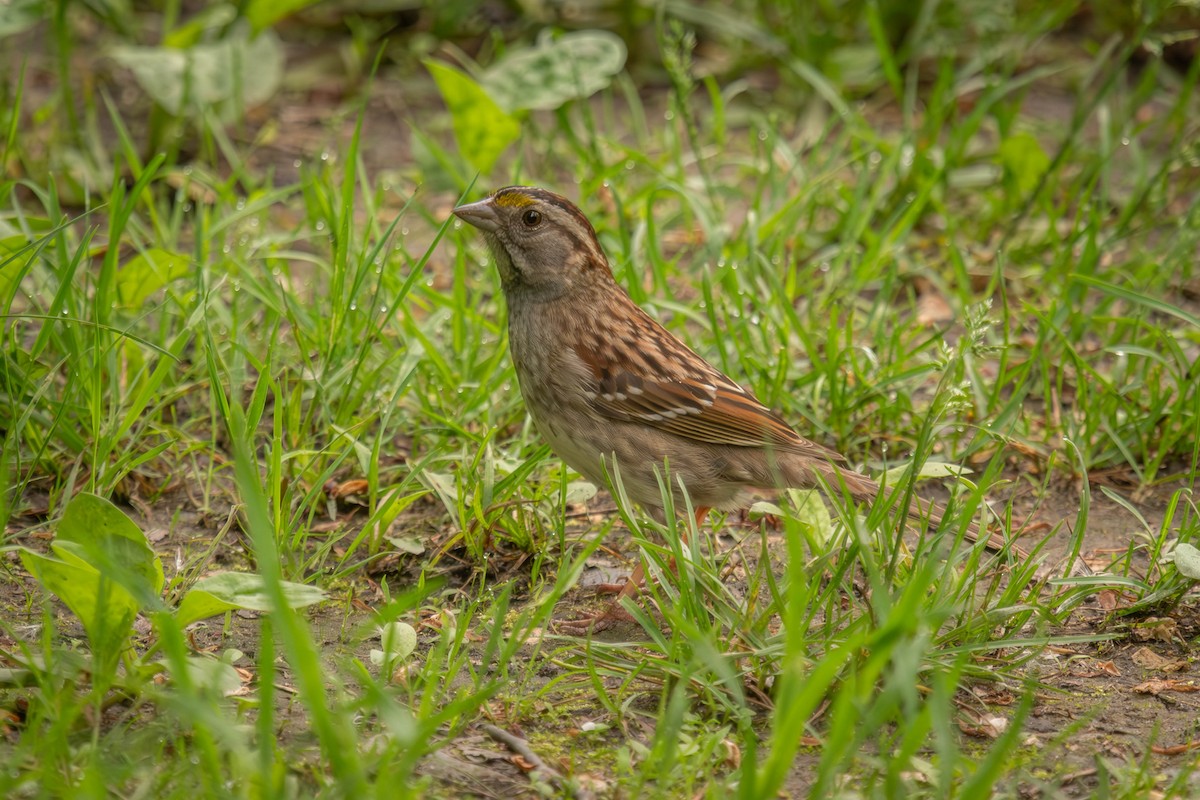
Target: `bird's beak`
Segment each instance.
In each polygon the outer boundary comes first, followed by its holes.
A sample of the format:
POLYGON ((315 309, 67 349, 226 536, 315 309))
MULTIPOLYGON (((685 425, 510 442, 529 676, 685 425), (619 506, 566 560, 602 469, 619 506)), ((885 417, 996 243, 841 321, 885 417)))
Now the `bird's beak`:
POLYGON ((490 198, 482 201, 463 205, 454 209, 453 213, 458 217, 469 224, 486 232, 494 232, 499 226, 499 217, 490 198))

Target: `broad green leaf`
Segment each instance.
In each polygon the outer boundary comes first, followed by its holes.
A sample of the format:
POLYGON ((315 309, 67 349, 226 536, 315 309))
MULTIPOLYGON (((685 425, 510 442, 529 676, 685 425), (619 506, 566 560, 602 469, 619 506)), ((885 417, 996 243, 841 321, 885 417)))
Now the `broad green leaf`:
POLYGON ((795 506, 795 518, 809 529, 814 540, 822 544, 828 542, 833 528, 833 523, 828 509, 820 492, 815 490, 791 489, 786 492, 795 506))
POLYGON ((52 544, 53 551, 62 559, 47 556, 28 550, 21 550, 20 555, 25 568, 48 590, 58 597, 81 622, 88 636, 100 673, 105 674, 115 666, 118 656, 128 644, 134 620, 138 612, 138 603, 131 594, 86 562, 82 554, 82 548, 71 543, 52 544))
POLYGON ((56 531, 56 543, 74 543, 83 549, 89 563, 126 589, 144 605, 148 605, 161 594, 164 579, 162 565, 137 525, 108 500, 89 493, 81 493, 70 501, 56 531))
POLYGON ((433 77, 451 114, 456 140, 461 154, 479 173, 489 173, 502 152, 521 134, 518 120, 502 110, 483 88, 464 73, 452 67, 428 60, 425 64, 433 77))
POLYGON ((25 268, 37 249, 27 238, 21 235, 15 235, 0 238, 0 301, 6 300, 14 289, 14 285, 24 274, 25 268))
POLYGON ((183 598, 175 614, 176 623, 181 626, 185 626, 197 621, 222 614, 240 608, 237 603, 230 602, 204 590, 193 588, 183 598))
POLYGON ((747 511, 750 520, 756 521, 767 515, 778 517, 784 516, 785 512, 781 507, 774 503, 765 500, 761 500, 753 503, 747 511))
POLYGON ((598 489, 596 485, 587 481, 572 481, 567 485, 564 500, 565 504, 569 505, 587 502, 597 495, 598 489))
POLYGON ((129 308, 140 308, 149 297, 161 289, 169 282, 189 274, 191 270, 187 257, 181 254, 157 248, 152 248, 137 255, 118 270, 117 285, 118 296, 122 305, 129 308))
POLYGON ((628 52, 621 37, 606 31, 590 30, 564 34, 556 38, 545 33, 533 47, 512 51, 485 71, 482 82, 489 96, 509 111, 529 109, 556 109, 571 100, 585 98, 607 87, 624 66, 628 52))
MULTIPOLYGON (((926 461, 922 465, 917 477, 918 479, 959 477, 971 474, 971 469, 953 463, 933 461, 926 461)), ((910 471, 911 464, 905 464, 886 471, 881 479, 882 482, 890 486, 904 479, 910 471)))
POLYGON ((189 48, 120 46, 112 50, 112 58, 132 71, 139 85, 161 106, 174 115, 194 113, 207 108, 215 108, 224 119, 233 119, 242 109, 260 104, 273 96, 281 81, 283 72, 283 52, 277 36, 269 29, 251 39, 243 26, 220 41, 197 44, 189 48))
MULTIPOLYGON (((186 662, 187 675, 193 685, 208 692, 222 696, 232 696, 242 690, 242 678, 232 664, 215 658, 202 656, 190 656, 186 662)), ((159 663, 171 674, 171 664, 164 660, 159 663)))
POLYGON ((422 476, 429 487, 438 497, 448 510, 455 508, 458 500, 458 486, 453 476, 446 473, 435 472, 431 470, 423 470, 422 476))
POLYGON ((1012 186, 1020 196, 1024 196, 1035 189, 1043 174, 1049 166, 1050 160, 1035 136, 1025 131, 1008 137, 1001 144, 999 150, 1000 161, 1010 179, 1012 186))
POLYGON ((231 26, 237 18, 237 8, 232 5, 224 3, 213 3, 191 15, 164 35, 160 43, 164 47, 181 50, 192 47, 207 38, 220 38, 221 31, 231 26))
POLYGON ((415 629, 407 623, 396 621, 383 626, 380 630, 382 650, 371 650, 370 657, 373 664, 390 668, 391 665, 406 659, 414 652, 417 644, 417 637, 415 629))
POLYGON ((48 4, 41 0, 4 0, 0 5, 0 39, 28 30, 41 21, 48 8, 48 4))
POLYGON ((397 551, 417 555, 424 553, 426 549, 425 545, 418 539, 414 537, 386 536, 385 540, 389 542, 397 551))
POLYGON ((1193 580, 1200 580, 1200 550, 1188 543, 1178 543, 1174 549, 1173 558, 1178 571, 1184 576, 1193 580))
POLYGON ((877 85, 883 76, 883 63, 876 45, 872 43, 851 43, 834 48, 829 54, 823 70, 841 86, 851 88, 863 88, 877 85))
MULTIPOLYGON (((792 516, 806 528, 813 540, 822 544, 828 542, 832 529, 832 518, 820 492, 814 490, 790 489, 786 492, 793 508, 792 516)), ((766 515, 783 517, 787 514, 780 506, 768 501, 757 501, 750 506, 749 513, 751 520, 757 520, 766 515)))
POLYGON ((322 0, 251 0, 243 8, 243 14, 250 23, 255 31, 259 31, 272 25, 279 20, 295 12, 316 4, 322 0))
MULTIPOLYGON (((271 610, 269 598, 264 589, 261 575, 247 573, 224 572, 200 579, 184 597, 175 615, 177 624, 184 626, 196 621, 237 609, 246 609, 266 612, 271 610)), ((282 586, 289 608, 296 609, 306 607, 325 599, 325 593, 318 588, 302 584, 283 582, 282 586)))
POLYGON ((56 228, 48 218, 27 216, 22 219, 24 228, 31 233, 27 234, 4 218, 0 218, 0 303, 7 302, 15 288, 15 284, 24 276, 28 264, 46 241, 46 237, 40 234, 49 234, 56 228))

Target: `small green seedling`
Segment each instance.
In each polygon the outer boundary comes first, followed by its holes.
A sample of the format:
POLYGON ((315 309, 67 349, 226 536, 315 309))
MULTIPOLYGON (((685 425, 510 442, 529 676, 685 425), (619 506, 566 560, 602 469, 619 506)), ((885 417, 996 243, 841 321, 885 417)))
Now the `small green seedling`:
MULTIPOLYGON (((82 623, 91 647, 91 674, 98 689, 120 684, 125 689, 136 689, 136 679, 148 677, 166 667, 166 663, 147 660, 159 649, 154 642, 140 655, 135 654, 133 638, 135 618, 141 613, 160 612, 152 615, 156 628, 167 623, 181 629, 197 621, 238 609, 270 611, 270 603, 259 574, 220 572, 197 581, 173 610, 161 598, 164 582, 163 565, 136 524, 110 501, 96 495, 83 493, 71 500, 59 524, 48 556, 22 547, 20 554, 24 566, 48 590, 58 597, 82 623), (118 664, 125 667, 123 678, 117 675, 118 664)), ((319 602, 326 595, 316 587, 284 582, 283 587, 288 606, 296 610, 319 602)))

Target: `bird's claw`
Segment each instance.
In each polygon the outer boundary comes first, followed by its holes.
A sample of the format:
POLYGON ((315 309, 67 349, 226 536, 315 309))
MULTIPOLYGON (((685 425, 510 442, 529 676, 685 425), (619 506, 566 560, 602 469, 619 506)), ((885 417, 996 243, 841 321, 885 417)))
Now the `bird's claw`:
POLYGON ((614 603, 602 612, 574 620, 560 620, 552 623, 552 628, 555 632, 578 636, 584 636, 605 631, 620 622, 636 622, 635 618, 618 604, 614 603))

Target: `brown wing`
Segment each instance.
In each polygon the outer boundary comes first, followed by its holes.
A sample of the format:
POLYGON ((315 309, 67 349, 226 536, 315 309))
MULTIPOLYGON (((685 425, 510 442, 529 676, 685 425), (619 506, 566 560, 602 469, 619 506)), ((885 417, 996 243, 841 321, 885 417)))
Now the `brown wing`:
POLYGON ((642 423, 686 438, 717 445, 772 448, 834 461, 845 461, 841 455, 799 436, 789 425, 750 394, 705 361, 650 318, 639 313, 636 319, 615 320, 606 342, 597 336, 585 346, 575 347, 577 357, 591 369, 593 381, 584 389, 595 412, 613 419, 642 423))

